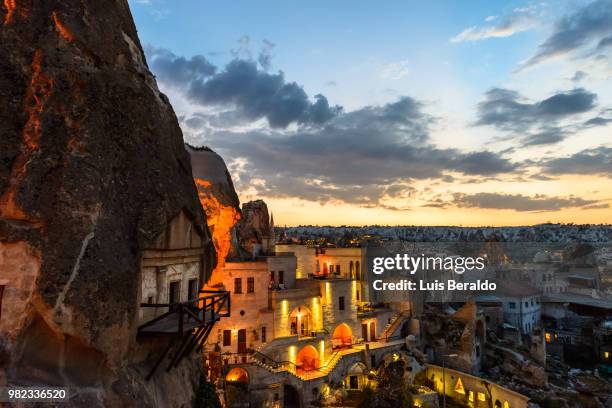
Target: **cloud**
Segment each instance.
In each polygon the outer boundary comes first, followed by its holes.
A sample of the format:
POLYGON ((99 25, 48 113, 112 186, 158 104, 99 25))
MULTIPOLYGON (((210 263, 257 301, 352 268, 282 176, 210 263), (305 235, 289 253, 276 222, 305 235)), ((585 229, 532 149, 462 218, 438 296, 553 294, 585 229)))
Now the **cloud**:
POLYGON ((293 122, 308 124, 322 124, 338 114, 342 109, 337 106, 331 107, 324 95, 316 95, 314 103, 309 100, 308 96, 301 86, 294 82, 286 82, 283 73, 272 74, 259 70, 254 61, 236 59, 227 64, 224 70, 206 80, 194 80, 191 84, 187 94, 190 100, 203 106, 219 105, 236 107, 246 118, 253 120, 266 118, 271 127, 284 128, 293 122))
POLYGON ((258 62, 264 71, 269 71, 271 68, 272 50, 275 46, 275 44, 268 40, 263 39, 263 45, 258 57, 258 62))
POLYGON ((217 70, 215 66, 211 63, 202 55, 197 55, 187 59, 176 55, 170 51, 162 48, 158 48, 148 45, 145 48, 151 70, 156 74, 158 80, 167 84, 180 87, 187 86, 194 80, 201 80, 214 75, 217 70))
POLYGON ((585 72, 581 70, 577 70, 571 79, 574 82, 579 82, 588 77, 588 74, 585 72))
POLYGON ((589 127, 606 126, 610 123, 612 123, 612 118, 600 117, 595 117, 586 121, 584 124, 585 127, 589 127))
POLYGON ((586 112, 594 108, 598 96, 581 88, 555 94, 543 100, 534 103, 524 102, 524 98, 518 92, 499 88, 494 88, 486 93, 485 100, 478 104, 478 117, 477 125, 492 125, 507 130, 523 130, 535 124, 543 124, 551 121, 586 112))
POLYGON ((522 212, 531 212, 556 211, 568 208, 608 208, 608 205, 595 200, 586 200, 575 196, 561 197, 549 196, 543 195, 527 196, 520 194, 511 194, 482 192, 474 194, 455 194, 451 203, 459 207, 468 208, 511 210, 522 212))
POLYGON ((608 0, 596 0, 576 10, 572 13, 559 20, 555 25, 551 34, 543 43, 539 45, 537 53, 528 60, 523 66, 526 67, 535 65, 555 57, 563 56, 590 47, 594 44, 605 47, 608 43, 609 37, 612 32, 612 3, 608 0))
POLYGON ((552 127, 537 132, 529 135, 523 138, 523 146, 530 146, 543 145, 554 144, 562 141, 567 136, 567 132, 560 128, 556 127, 552 127))
MULTIPOLYGON (((513 35, 534 28, 537 24, 537 20, 532 16, 533 9, 516 9, 514 13, 499 22, 498 24, 481 27, 472 26, 467 28, 455 36, 451 38, 450 42, 457 43, 472 41, 478 41, 493 38, 498 38, 509 37, 513 35)), ((495 16, 490 16, 485 19, 486 23, 496 20, 495 16)))
POLYGON ((410 73, 409 69, 410 63, 408 60, 400 60, 400 61, 388 63, 383 66, 380 72, 381 79, 399 80, 405 77, 410 73))
POLYGON ((273 73, 266 72, 270 67, 270 51, 274 45, 266 40, 257 62, 251 59, 241 59, 237 56, 248 54, 250 40, 248 36, 243 36, 239 42, 239 48, 232 53, 237 57, 220 70, 201 55, 194 56, 189 59, 177 56, 169 50, 147 46, 146 51, 152 70, 157 76, 159 82, 180 90, 190 102, 205 107, 235 110, 235 117, 239 116, 250 121, 254 121, 265 118, 272 128, 285 128, 293 123, 308 125, 322 125, 341 112, 341 106, 331 106, 324 95, 318 94, 311 99, 299 84, 286 81, 283 72, 273 73), (258 68, 258 62, 263 68, 258 68))
POLYGON ((612 177, 612 148, 603 146, 595 148, 586 149, 569 156, 563 157, 545 159, 539 162, 543 172, 548 174, 557 175, 569 174, 598 175, 612 177))
POLYGON ((476 125, 481 126, 486 125, 493 126, 501 130, 524 134, 522 141, 524 146, 551 144, 562 141, 570 132, 559 125, 561 121, 573 119, 586 112, 590 111, 596 107, 597 95, 582 88, 577 88, 569 91, 559 92, 545 99, 534 102, 527 101, 522 95, 515 91, 499 88, 494 88, 487 92, 483 101, 478 104, 478 118, 476 125))
POLYGON ((612 36, 608 36, 608 37, 601 39, 598 44, 596 48, 597 51, 602 51, 606 50, 610 47, 612 47, 612 36))
POLYGON ((298 198, 323 202, 334 200, 365 206, 384 205, 385 200, 407 194, 411 188, 411 182, 418 179, 445 178, 448 171, 472 176, 487 177, 519 171, 519 165, 493 152, 485 151, 465 152, 455 149, 442 149, 432 145, 429 136, 429 127, 438 120, 424 112, 422 103, 410 97, 403 97, 394 102, 379 106, 368 106, 336 116, 324 126, 315 128, 301 128, 294 131, 287 131, 259 129, 241 132, 227 130, 206 133, 204 140, 190 140, 191 143, 205 143, 226 157, 240 161, 241 166, 234 171, 237 187, 242 190, 255 189, 259 195, 298 198), (255 186, 253 180, 265 180, 255 186))

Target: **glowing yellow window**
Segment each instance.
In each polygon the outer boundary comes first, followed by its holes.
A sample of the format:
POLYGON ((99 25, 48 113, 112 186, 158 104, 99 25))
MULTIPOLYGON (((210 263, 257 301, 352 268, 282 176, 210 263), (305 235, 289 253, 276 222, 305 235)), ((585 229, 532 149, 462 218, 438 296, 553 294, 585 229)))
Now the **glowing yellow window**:
POLYGON ((484 401, 482 402, 486 401, 486 397, 484 393, 478 392, 478 400, 480 401, 484 401))
POLYGON ((610 353, 607 351, 605 352, 604 353, 604 358, 607 359, 610 357, 610 353))
POLYGON ((470 390, 468 395, 470 396, 468 398, 470 402, 474 402, 474 392, 470 390))
POLYGON ((545 339, 546 343, 550 343, 551 341, 551 333, 547 332, 545 334, 545 339))
POLYGON ((506 401, 504 401, 503 408, 510 408, 510 406, 508 402, 506 401))
POLYGON ((460 377, 458 379, 455 385, 455 392, 465 395, 465 390, 460 377))

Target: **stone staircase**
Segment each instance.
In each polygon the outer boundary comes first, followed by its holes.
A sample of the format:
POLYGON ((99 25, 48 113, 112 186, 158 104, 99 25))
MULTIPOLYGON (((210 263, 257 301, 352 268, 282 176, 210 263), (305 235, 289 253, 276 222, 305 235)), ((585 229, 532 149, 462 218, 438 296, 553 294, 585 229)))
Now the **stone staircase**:
POLYGON ((380 338, 389 341, 393 334, 405 320, 408 316, 409 318, 411 313, 403 311, 394 315, 389 323, 385 327, 382 332, 380 338))
POLYGON ((342 354, 338 352, 337 352, 333 354, 331 358, 324 366, 317 370, 319 372, 325 375, 326 375, 332 372, 335 368, 337 364, 341 359, 342 358, 342 354))
POLYGON ((252 360, 254 364, 263 368, 272 373, 286 373, 303 381, 307 381, 316 378, 325 377, 334 370, 336 366, 343 356, 340 352, 335 352, 324 366, 318 369, 310 371, 297 372, 295 365, 289 362, 277 362, 270 359, 271 363, 264 362, 259 357, 255 357, 255 354, 252 355, 252 360))

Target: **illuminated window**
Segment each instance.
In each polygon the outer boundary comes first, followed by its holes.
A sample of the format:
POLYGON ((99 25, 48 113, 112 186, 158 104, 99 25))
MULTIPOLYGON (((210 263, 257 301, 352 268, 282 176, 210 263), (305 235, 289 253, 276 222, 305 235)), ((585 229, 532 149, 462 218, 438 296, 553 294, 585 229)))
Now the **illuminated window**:
POLYGON ((474 395, 473 391, 470 390, 468 394, 468 398, 470 402, 474 402, 474 395))
POLYGON ((484 393, 480 392, 478 392, 477 397, 478 395, 478 400, 483 402, 486 401, 486 397, 484 393))
POLYGON ((607 351, 605 352, 604 353, 604 357, 605 359, 609 359, 610 355, 611 354, 607 351))
POLYGON ((460 377, 458 379, 455 385, 455 392, 465 395, 465 390, 460 377))
POLYGON ((503 406, 503 408, 510 408, 510 406, 508 402, 506 401, 504 401, 503 406))
POLYGON ((545 339, 546 343, 550 343, 551 341, 551 333, 547 332, 545 334, 545 339))

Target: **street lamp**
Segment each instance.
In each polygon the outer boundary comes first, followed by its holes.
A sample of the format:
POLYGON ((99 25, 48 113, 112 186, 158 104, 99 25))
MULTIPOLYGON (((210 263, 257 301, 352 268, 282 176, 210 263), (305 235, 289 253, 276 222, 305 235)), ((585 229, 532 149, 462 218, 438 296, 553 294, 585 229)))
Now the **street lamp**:
POLYGON ((456 354, 443 354, 445 355, 441 355, 442 359, 443 377, 443 408, 446 408, 446 384, 445 365, 445 358, 447 357, 454 358, 459 356, 456 354))

